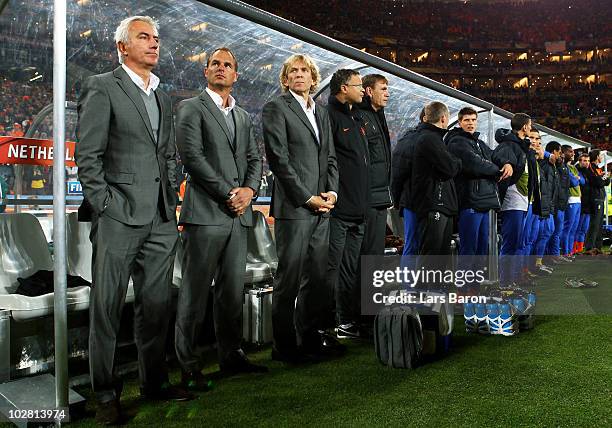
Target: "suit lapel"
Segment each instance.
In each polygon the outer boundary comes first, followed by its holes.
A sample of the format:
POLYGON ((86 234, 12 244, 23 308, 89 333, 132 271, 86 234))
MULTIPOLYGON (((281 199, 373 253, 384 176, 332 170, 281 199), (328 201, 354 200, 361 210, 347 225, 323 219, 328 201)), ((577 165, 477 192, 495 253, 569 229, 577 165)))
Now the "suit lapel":
POLYGON ((204 91, 200 94, 200 98, 205 106, 213 116, 218 123, 221 128, 226 136, 228 142, 233 152, 235 152, 235 148, 231 138, 231 135, 224 117, 223 115, 208 93, 204 91))
MULTIPOLYGON (((155 139, 148 114, 145 107, 144 102, 138 91, 139 90, 122 67, 120 66, 114 70, 114 74, 117 79, 118 84, 134 104, 142 119, 146 127, 153 144, 155 144, 155 139)), ((163 120, 159 121, 163 123, 163 120)), ((160 112, 160 117, 162 117, 160 112)))
POLYGON ((325 131, 323 125, 322 127, 321 108, 323 107, 318 106, 315 110, 315 117, 319 132, 319 142, 318 146, 320 150, 326 140, 326 136, 324 134, 325 131))
POLYGON ((165 124, 166 126, 166 120, 165 122, 164 117, 165 110, 163 100, 161 94, 156 91, 158 90, 154 91, 160 111, 159 132, 157 143, 158 151, 162 144, 164 134, 167 130, 165 124))
MULTIPOLYGON (((304 111, 299 103, 291 93, 287 93, 289 94, 284 95, 289 107, 300 119, 306 126, 312 134, 316 144, 317 140, 316 133, 306 115, 304 111)), ((315 116, 316 118, 316 113, 318 109, 315 107, 315 116)))
POLYGON ((239 146, 239 144, 242 144, 241 137, 240 139, 241 133, 238 131, 241 130, 243 125, 245 126, 247 125, 243 123, 243 115, 235 108, 231 111, 233 111, 233 115, 235 123, 235 137, 233 146, 235 151, 239 146))

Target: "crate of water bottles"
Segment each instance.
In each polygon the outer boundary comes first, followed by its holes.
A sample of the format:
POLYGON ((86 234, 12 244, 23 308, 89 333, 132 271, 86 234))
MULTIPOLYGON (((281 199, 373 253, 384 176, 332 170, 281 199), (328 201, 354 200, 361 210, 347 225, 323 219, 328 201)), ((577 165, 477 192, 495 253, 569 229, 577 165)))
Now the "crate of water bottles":
POLYGON ((493 335, 514 336, 520 331, 525 331, 534 327, 535 319, 535 312, 536 296, 534 292, 529 292, 522 290, 505 290, 500 292, 494 293, 487 297, 486 303, 468 303, 464 304, 464 315, 466 330, 469 333, 477 333, 485 335, 493 335))

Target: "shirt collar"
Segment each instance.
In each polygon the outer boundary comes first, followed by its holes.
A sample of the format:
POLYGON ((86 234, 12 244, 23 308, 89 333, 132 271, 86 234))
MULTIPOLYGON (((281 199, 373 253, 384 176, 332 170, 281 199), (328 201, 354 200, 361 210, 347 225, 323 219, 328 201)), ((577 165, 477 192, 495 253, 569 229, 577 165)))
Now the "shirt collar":
POLYGON ((313 114, 315 110, 315 103, 311 96, 309 94, 308 101, 308 102, 301 96, 297 94, 291 90, 288 91, 294 96, 301 106, 305 111, 312 110, 313 114))
POLYGON ((152 73, 150 74, 149 87, 145 89, 145 85, 143 79, 137 74, 124 64, 121 65, 135 85, 140 88, 147 96, 150 95, 151 91, 155 91, 159 85, 160 79, 156 75, 152 73))
POLYGON ((207 87, 206 88, 205 90, 212 99, 219 109, 227 113, 231 112, 235 106, 235 100, 230 94, 228 99, 229 103, 229 107, 224 107, 223 102, 223 98, 218 94, 207 87))

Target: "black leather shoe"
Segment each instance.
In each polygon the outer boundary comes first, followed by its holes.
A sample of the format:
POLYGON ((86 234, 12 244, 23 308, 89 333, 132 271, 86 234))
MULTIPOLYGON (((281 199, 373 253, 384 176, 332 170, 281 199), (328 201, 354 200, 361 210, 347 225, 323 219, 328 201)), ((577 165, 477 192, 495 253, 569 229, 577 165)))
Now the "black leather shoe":
POLYGON ((263 373, 268 372, 268 368, 262 365, 252 364, 241 349, 235 352, 232 352, 224 362, 220 363, 220 371, 226 374, 253 373, 263 373))
POLYGON ((95 421, 99 424, 106 425, 116 425, 120 423, 121 419, 121 414, 120 409, 119 402, 118 398, 105 402, 99 402, 97 406, 95 417, 95 421))
POLYGON ((141 395, 147 399, 151 400, 168 401, 188 401, 194 399, 194 395, 185 389, 181 387, 174 386, 169 383, 164 383, 159 389, 151 390, 146 390, 141 387, 141 395))
POLYGON ((183 371, 181 373, 181 387, 187 390, 194 391, 205 392, 211 390, 213 386, 213 382, 205 378, 200 371, 193 371, 189 372, 183 371))

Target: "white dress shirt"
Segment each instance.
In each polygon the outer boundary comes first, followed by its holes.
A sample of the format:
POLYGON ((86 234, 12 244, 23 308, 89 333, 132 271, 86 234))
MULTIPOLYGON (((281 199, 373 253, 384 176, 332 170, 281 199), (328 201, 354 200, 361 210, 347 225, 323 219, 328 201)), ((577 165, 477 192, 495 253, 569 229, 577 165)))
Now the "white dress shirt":
POLYGON ((206 87, 205 91, 207 92, 219 109, 225 116, 229 115, 235 106, 235 100, 230 94, 228 99, 229 103, 229 107, 224 107, 223 98, 218 94, 207 87, 206 87))
MULTIPOLYGON (((307 102, 302 96, 300 96, 291 90, 289 91, 296 99, 299 103, 307 117, 313 128, 316 134, 317 142, 320 142, 319 131, 318 126, 316 121, 315 112, 316 104, 310 95, 307 102)), ((327 192, 333 194, 337 203, 338 194, 334 191, 327 192)), ((313 194, 306 202, 307 205, 314 196, 313 194)))
POLYGON ((315 132, 318 143, 320 140, 319 135, 319 131, 318 126, 316 121, 315 112, 316 104, 310 95, 307 102, 303 97, 298 95, 294 92, 290 90, 290 92, 296 99, 299 103, 307 117, 315 132))
POLYGON ((151 91, 155 91, 160 83, 160 79, 156 75, 152 73, 150 75, 149 86, 145 89, 145 83, 143 79, 137 74, 124 64, 121 64, 122 67, 126 72, 130 78, 136 85, 138 87, 148 96, 150 95, 151 91))

